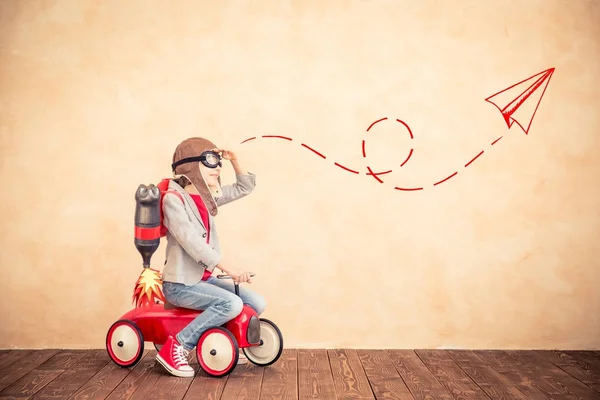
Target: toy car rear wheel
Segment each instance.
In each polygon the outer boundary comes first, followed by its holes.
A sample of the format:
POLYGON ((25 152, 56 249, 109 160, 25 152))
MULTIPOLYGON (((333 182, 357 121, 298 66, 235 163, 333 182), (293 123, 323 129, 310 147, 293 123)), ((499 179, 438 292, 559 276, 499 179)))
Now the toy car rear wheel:
POLYGON ((280 357, 283 351, 283 338, 281 332, 275 323, 267 319, 261 318, 260 321, 260 337, 261 345, 249 347, 242 349, 249 361, 258 366, 267 366, 276 362, 280 357))
POLYGON ((239 358, 239 347, 236 339, 230 331, 222 327, 215 327, 209 329, 202 334, 198 341, 196 352, 198 362, 203 371, 210 376, 215 377, 221 377, 230 374, 236 366, 239 358))
POLYGON ((108 331, 106 338, 106 347, 109 356, 114 363, 124 368, 132 367, 139 362, 143 355, 144 347, 144 342, 142 333, 138 326, 133 322, 128 320, 119 320, 112 324, 108 331))

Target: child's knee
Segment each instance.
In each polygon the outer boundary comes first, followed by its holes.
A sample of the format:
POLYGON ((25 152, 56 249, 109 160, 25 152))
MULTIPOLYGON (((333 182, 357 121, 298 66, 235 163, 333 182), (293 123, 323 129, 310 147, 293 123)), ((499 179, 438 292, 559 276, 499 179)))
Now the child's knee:
POLYGON ((264 297, 256 293, 253 299, 253 302, 252 306, 259 316, 260 315, 265 311, 267 305, 264 297))
POLYGON ((231 319, 236 317, 242 312, 243 308, 243 302, 239 297, 235 296, 221 302, 221 305, 225 314, 231 319))

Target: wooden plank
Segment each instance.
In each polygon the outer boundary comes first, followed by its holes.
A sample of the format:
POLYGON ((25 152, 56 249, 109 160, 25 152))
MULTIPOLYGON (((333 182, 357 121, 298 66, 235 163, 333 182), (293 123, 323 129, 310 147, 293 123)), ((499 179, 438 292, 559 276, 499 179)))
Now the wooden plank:
POLYGON ((69 369, 64 372, 33 396, 33 399, 67 399, 80 388, 109 362, 111 362, 105 349, 100 350, 92 350, 88 351, 69 369))
MULTIPOLYGON (((161 377, 172 376, 163 366, 156 361, 156 351, 154 350, 153 356, 150 360, 150 355, 147 355, 144 360, 143 368, 135 380, 129 383, 132 385, 123 397, 127 399, 138 400, 145 400, 155 396, 155 388, 157 383, 161 377), (147 375, 143 373, 147 368, 149 371, 147 375), (152 359, 152 369, 148 364, 152 359), (134 394, 129 395, 130 391, 134 394)), ((174 377, 178 379, 187 379, 191 380, 193 378, 180 378, 174 377)), ((118 386, 115 391, 119 388, 118 386)), ((193 368, 194 366, 190 364, 193 368)))
POLYGON ((385 350, 356 350, 370 384, 376 399, 387 399, 410 400, 414 399, 404 381, 395 368, 385 350))
POLYGON ((300 400, 309 399, 335 399, 335 391, 333 379, 326 349, 298 349, 298 387, 300 400))
POLYGON ((600 358, 595 352, 591 351, 565 351, 565 353, 576 359, 581 361, 589 365, 592 370, 597 373, 600 373, 600 358))
MULTIPOLYGON (((11 358, 15 356, 11 355, 18 350, 4 350, 4 351, 0 356, 0 372, 4 366, 8 365, 13 362, 11 361, 4 361, 11 358)), ((22 353, 25 350, 21 350, 22 353)))
POLYGON ((21 378, 14 382, 0 393, 0 395, 18 398, 27 398, 32 396, 65 371, 73 366, 85 353, 84 351, 60 351, 48 360, 21 378))
POLYGON ((5 367, 0 375, 0 391, 2 391, 16 381, 20 379, 59 352, 57 349, 52 349, 48 350, 44 349, 45 350, 39 350, 28 353, 26 357, 21 357, 15 362, 5 367))
POLYGON ((522 366, 530 370, 536 382, 543 382, 554 388, 549 394, 553 396, 561 396, 567 399, 591 399, 597 396, 597 392, 548 361, 537 355, 532 351, 514 351, 508 350, 506 353, 522 366))
POLYGON ((416 354, 413 350, 387 350, 388 355, 392 363, 406 384, 414 398, 420 400, 425 399, 429 400, 436 399, 452 400, 452 397, 434 376, 431 372, 416 354))
POLYGON ((49 359, 38 367, 39 370, 66 370, 72 368, 85 354, 89 352, 88 350, 62 350, 51 358, 49 359))
POLYGON ((554 394, 557 390, 556 386, 544 379, 540 379, 537 373, 527 364, 522 362, 522 360, 516 360, 503 350, 477 350, 476 354, 501 374, 512 382, 524 393, 529 397, 533 399, 546 399, 551 400, 555 398, 554 394))
POLYGON ((15 399, 25 399, 29 398, 39 391, 61 374, 65 370, 43 370, 35 369, 24 377, 12 384, 0 393, 0 400, 15 399))
POLYGON ((541 350, 533 352, 538 356, 552 363, 583 383, 587 385, 598 392, 600 392, 600 372, 595 371, 594 367, 583 360, 578 359, 564 352, 560 351, 541 350))
MULTIPOLYGON (((111 397, 116 398, 131 398, 132 400, 153 398, 168 399, 182 399, 195 379, 193 377, 185 378, 175 376, 169 373, 161 364, 156 361, 156 349, 150 351, 142 360, 139 372, 126 382, 129 376, 121 383, 128 389, 124 393, 134 393, 128 396, 124 396, 123 389, 116 388, 121 394, 115 394, 111 393, 111 397)), ((194 362, 195 351, 191 351, 188 360, 191 367, 196 369, 197 374, 198 367, 194 362)))
POLYGON ((151 398, 166 399, 182 399, 193 382, 193 378, 183 378, 174 376, 165 371, 162 374, 156 382, 153 388, 151 398))
POLYGON ((395 378, 400 377, 400 375, 394 366, 386 350, 364 350, 356 350, 364 370, 368 378, 372 377, 377 378, 395 378))
POLYGON ((22 395, 0 395, 0 400, 28 400, 30 397, 22 395))
POLYGON ((261 384, 265 368, 253 365, 253 364, 249 362, 244 365, 238 365, 229 376, 225 387, 221 396, 221 400, 260 400, 261 384))
POLYGON ((330 366, 333 378, 337 399, 375 399, 368 380, 356 351, 351 349, 334 349, 328 351, 330 366))
MULTIPOLYGON (((561 393, 561 385, 552 379, 544 372, 551 368, 558 371, 558 368, 548 363, 544 363, 542 368, 534 365, 516 356, 516 358, 507 351, 493 351, 495 358, 500 360, 505 365, 509 367, 503 367, 515 371, 511 374, 506 375, 510 380, 511 376, 515 381, 522 379, 523 385, 517 385, 521 390, 529 396, 533 398, 533 393, 526 392, 527 389, 532 388, 543 395, 546 399, 555 399, 557 395, 561 393)), ((484 355, 489 352, 480 352, 484 355)))
POLYGON ((111 361, 93 376, 80 388, 75 392, 71 398, 75 400, 90 399, 103 399, 109 395, 123 380, 131 372, 132 368, 124 368, 117 365, 111 361))
POLYGON ((270 366, 265 368, 260 395, 260 400, 298 400, 298 387, 297 376, 298 372, 297 359, 297 350, 284 349, 283 353, 278 361, 270 366))
POLYGON ((0 362, 0 376, 4 376, 11 367, 14 364, 20 359, 24 359, 35 352, 35 350, 12 350, 1 357, 0 362))
POLYGON ((414 350, 417 355, 447 391, 455 397, 466 400, 471 399, 485 399, 489 397, 453 360, 445 350, 414 350))
POLYGON ((187 392, 184 397, 185 400, 216 400, 220 399, 228 380, 228 376, 221 378, 216 378, 210 377, 199 368, 198 371, 187 392))
POLYGON ((533 388, 543 394, 546 399, 562 398, 569 399, 577 397, 570 393, 565 393, 565 389, 562 383, 556 380, 554 373, 560 370, 551 364, 543 362, 541 366, 534 363, 528 362, 520 356, 515 356, 514 352, 506 351, 479 351, 483 358, 501 373, 506 374, 507 378, 512 379, 516 382, 521 378, 522 384, 518 387, 529 396, 531 394, 525 391, 533 388), (506 369, 514 371, 512 374, 501 371, 506 369), (494 362, 500 363, 502 366, 494 365, 494 362))
MULTIPOLYGON (((492 399, 530 399, 523 393, 508 379, 482 360, 476 353, 470 350, 447 350, 447 353, 466 374, 492 399)), ((538 398, 543 398, 543 396, 538 396, 538 398)))
POLYGON ((138 389, 147 385, 148 381, 152 381, 152 387, 157 379, 158 374, 155 370, 157 367, 155 359, 157 353, 156 350, 148 350, 138 364, 136 364, 126 377, 118 384, 106 398, 106 400, 121 400, 131 398, 138 389), (155 376, 155 380, 152 380, 151 376, 155 376))

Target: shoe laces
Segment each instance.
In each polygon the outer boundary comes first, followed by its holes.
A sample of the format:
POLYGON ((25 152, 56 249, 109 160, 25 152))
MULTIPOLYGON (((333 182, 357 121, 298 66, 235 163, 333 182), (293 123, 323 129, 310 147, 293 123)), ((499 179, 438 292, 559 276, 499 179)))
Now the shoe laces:
POLYGON ((181 366, 189 365, 187 357, 188 357, 189 353, 183 346, 179 345, 175 345, 173 357, 174 361, 178 367, 181 366))

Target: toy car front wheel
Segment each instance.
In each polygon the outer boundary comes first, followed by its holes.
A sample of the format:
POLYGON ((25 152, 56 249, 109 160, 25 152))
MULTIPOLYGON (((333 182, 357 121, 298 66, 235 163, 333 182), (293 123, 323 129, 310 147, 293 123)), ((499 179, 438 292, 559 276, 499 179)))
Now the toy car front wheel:
POLYGON ((112 324, 108 331, 106 339, 106 346, 108 354, 112 361, 123 368, 127 368, 132 366, 139 362, 143 355, 144 346, 144 342, 141 330, 134 322, 127 320, 119 320, 112 324))
POLYGON ((261 345, 243 348, 243 351, 249 361, 258 366, 267 366, 276 362, 280 357, 283 351, 283 337, 278 327, 270 320, 262 318, 260 321, 260 337, 261 345))
POLYGON ((239 347, 236 339, 230 331, 222 327, 215 327, 209 329, 202 334, 198 341, 196 352, 198 362, 200 366, 209 376, 216 377, 221 377, 229 374, 236 367, 239 357, 239 347))

